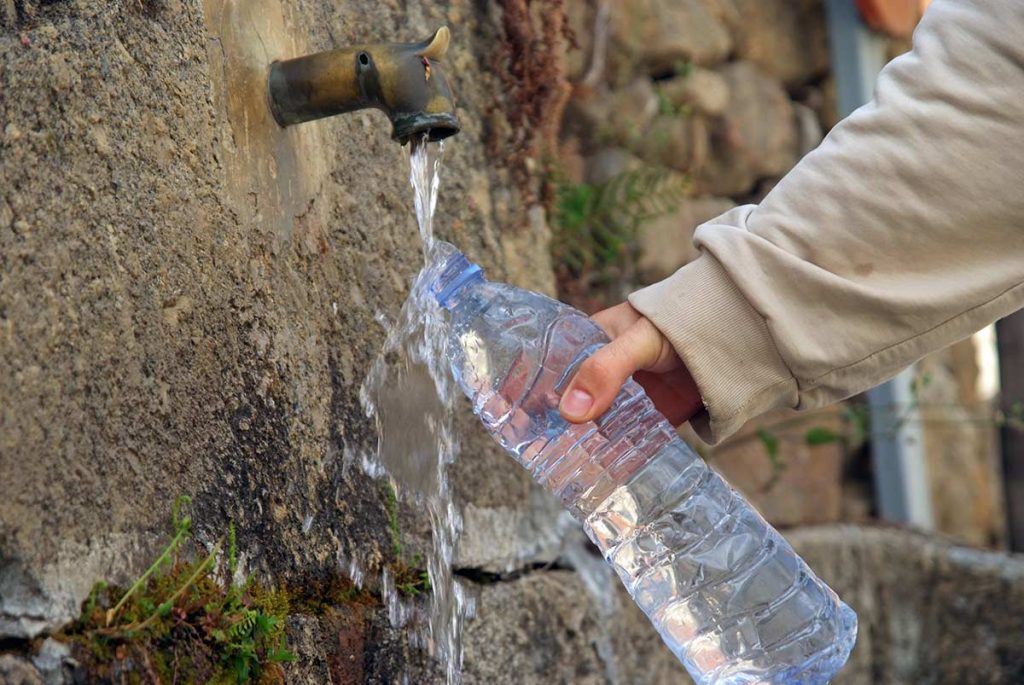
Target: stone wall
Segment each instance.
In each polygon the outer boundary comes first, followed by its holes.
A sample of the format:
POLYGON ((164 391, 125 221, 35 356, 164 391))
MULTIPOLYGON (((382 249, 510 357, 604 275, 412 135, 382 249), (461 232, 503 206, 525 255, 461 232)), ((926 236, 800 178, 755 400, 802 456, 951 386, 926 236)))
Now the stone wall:
MULTIPOLYGON (((34 2, 0 1, 0 466, 0 651, 11 664, 39 647, 39 638, 72 620, 97 579, 125 585, 142 573, 166 542, 172 500, 191 493, 198 541, 209 547, 235 522, 241 568, 267 586, 314 587, 348 576, 353 560, 361 566, 367 593, 377 596, 381 569, 394 559, 386 489, 360 469, 360 456, 375 447, 376 436, 358 401, 359 385, 385 337, 376 315, 394 320, 422 259, 408 184, 407 152, 390 140, 390 125, 380 112, 356 113, 281 131, 268 118, 262 82, 270 60, 353 43, 422 39, 443 23, 453 28, 452 49, 444 63, 459 98, 462 133, 448 144, 437 229, 485 265, 494 277, 553 293, 546 227, 524 199, 530 188, 501 162, 518 150, 494 150, 493 131, 509 129, 498 47, 507 41, 499 6, 468 2, 255 2, 160 0, 34 2)), ((466 421, 465 457, 455 470, 455 487, 467 526, 462 566, 515 572, 558 555, 536 541, 555 526, 556 507, 532 489, 528 477, 466 421)), ((365 607, 336 606, 326 616, 295 613, 288 625, 300 661, 289 669, 291 681, 302 682, 434 682, 442 671, 390 624, 379 599, 365 607)), ((495 649, 527 651, 528 633, 505 647, 471 641, 505 621, 498 609, 520 593, 591 617, 581 628, 578 617, 535 611, 529 630, 565 644, 532 662, 539 680, 549 668, 576 669, 575 649, 598 630, 587 594, 571 570, 465 581, 483 597, 468 647, 467 680, 487 676, 495 649)), ((423 550, 430 532, 418 511, 402 500, 397 513, 406 550, 423 550)))
MULTIPOLYGON (((383 115, 364 111, 279 132, 267 119, 261 77, 268 61, 354 42, 418 39, 445 22, 453 29, 453 49, 445 63, 458 95, 463 132, 449 144, 436 225, 498 278, 554 293, 539 175, 543 112, 521 113, 531 85, 510 76, 509 61, 544 42, 508 24, 503 7, 541 28, 523 2, 407 1, 127 0, 116 2, 0 0, 0 550, 0 681, 35 683, 60 674, 61 646, 44 637, 74 617, 96 579, 128 584, 165 544, 171 503, 178 494, 191 494, 199 543, 209 547, 235 522, 242 570, 268 585, 313 588, 348 579, 354 560, 362 567, 367 601, 288 616, 289 641, 300 659, 287 670, 289 683, 443 683, 442 669, 391 625, 380 599, 380 570, 395 559, 387 490, 358 466, 376 439, 358 401, 359 384, 385 337, 376 315, 394 320, 421 260, 403 151, 392 142, 383 115)), ((570 115, 582 122, 614 101, 612 125, 568 129, 562 145, 565 172, 595 182, 652 156, 693 178, 694 193, 674 220, 646 229, 645 241, 667 240, 733 203, 756 199, 829 125, 827 68, 817 3, 697 0, 635 2, 628 14, 615 9, 600 79, 590 81, 595 4, 565 2, 580 49, 565 52, 565 67, 578 86, 570 115), (631 148, 642 125, 659 132, 646 154, 631 148)), ((456 566, 478 606, 466 630, 465 683, 686 683, 682 669, 576 533, 560 524, 557 507, 463 415, 463 457, 453 469, 453 485, 466 526, 456 566)), ((873 532, 821 535, 800 547, 873 626, 879 600, 899 584, 877 569, 873 532), (857 566, 857 587, 843 572, 852 548, 871 560, 857 566)), ((955 598, 1016 568, 978 576, 972 555, 958 551, 953 562, 968 569, 934 591, 955 598)), ((430 534, 418 510, 400 500, 397 515, 404 548, 422 551, 430 534)), ((883 641, 855 654, 859 684, 883 641)), ((802 458, 833 478, 835 458, 810 452, 802 458)), ((799 519, 781 489, 773 516, 799 519)), ((1018 644, 996 640, 1011 674, 1018 644)), ((648 279, 675 267, 663 260, 638 269, 648 279)), ((544 96, 559 104, 557 59, 544 96)), ((898 656, 929 654, 920 640, 898 656)), ((912 622, 915 604, 893 620, 912 622)))
POLYGON ((657 167, 687 175, 690 183, 688 196, 670 213, 643 223, 638 230, 639 251, 636 278, 607 293, 607 300, 621 298, 631 287, 663 278, 694 256, 687 234, 698 224, 739 203, 757 201, 803 154, 821 142, 822 132, 835 121, 823 8, 819 0, 787 2, 780 0, 643 0, 627 3, 578 0, 567 3, 580 50, 569 63, 575 89, 563 128, 561 163, 570 182, 599 185, 636 168, 657 167))
POLYGON ((940 538, 894 529, 847 526, 830 526, 797 530, 788 536, 795 548, 859 614, 858 640, 847 666, 833 682, 837 685, 877 685, 977 683, 1010 684, 1024 681, 1024 557, 985 552, 957 545, 940 538))

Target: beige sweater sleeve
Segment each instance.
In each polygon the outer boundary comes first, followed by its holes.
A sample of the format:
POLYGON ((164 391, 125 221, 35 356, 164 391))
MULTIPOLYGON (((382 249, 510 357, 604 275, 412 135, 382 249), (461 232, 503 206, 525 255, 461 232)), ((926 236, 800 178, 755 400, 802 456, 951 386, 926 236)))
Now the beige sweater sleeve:
POLYGON ((879 76, 875 99, 835 127, 820 147, 805 157, 758 206, 741 206, 699 227, 694 238, 701 255, 666 280, 632 294, 629 301, 668 337, 690 370, 707 407, 692 423, 703 439, 716 443, 750 418, 773 408, 814 408, 860 392, 888 378, 921 357, 966 336, 1024 305, 1024 4, 1019 0, 935 0, 914 35, 914 50, 889 64, 879 76))

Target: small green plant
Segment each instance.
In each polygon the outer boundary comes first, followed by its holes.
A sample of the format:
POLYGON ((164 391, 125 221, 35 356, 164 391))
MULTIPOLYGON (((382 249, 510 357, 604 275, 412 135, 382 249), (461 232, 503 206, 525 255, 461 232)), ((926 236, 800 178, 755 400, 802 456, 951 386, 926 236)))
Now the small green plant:
POLYGON ((693 62, 686 60, 679 60, 674 63, 673 68, 674 75, 678 78, 685 79, 692 75, 695 68, 695 66, 693 62))
POLYGON ((429 574, 424 567, 422 555, 418 553, 414 554, 408 564, 404 559, 403 548, 401 544, 401 534, 398 517, 398 497, 394 486, 389 482, 385 482, 384 486, 385 504, 389 518, 389 528, 395 560, 388 565, 395 580, 395 587, 401 593, 407 596, 416 596, 430 591, 431 587, 429 574))
POLYGON ((1018 400, 1011 403, 1009 409, 997 411, 994 418, 995 425, 1000 428, 1007 428, 1018 431, 1024 432, 1024 403, 1018 400))
POLYGON ((267 683, 284 682, 280 664, 295 658, 285 645, 284 620, 288 612, 287 597, 280 593, 263 591, 250 579, 240 586, 232 582, 237 566, 237 542, 233 523, 229 528, 225 577, 217 578, 217 559, 222 550, 222 538, 205 555, 186 555, 183 550, 193 534, 191 517, 181 514, 191 499, 179 496, 172 509, 173 534, 170 541, 146 571, 126 591, 98 582, 84 604, 80 619, 61 636, 77 646, 79 655, 93 674, 113 680, 116 674, 133 682, 146 678, 145 682, 267 683))
POLYGON ((685 103, 677 105, 667 96, 661 87, 656 87, 655 92, 657 100, 659 114, 665 116, 687 117, 692 114, 692 107, 685 103))
POLYGON ((429 592, 431 588, 429 573, 423 567, 422 555, 417 553, 412 558, 411 562, 407 565, 400 560, 390 566, 394 576, 396 589, 403 595, 414 597, 429 592))
POLYGON ((805 434, 804 441, 809 446, 815 446, 833 443, 841 440, 841 436, 833 430, 823 426, 818 426, 810 428, 805 434))
MULTIPOLYGON (((930 420, 944 423, 951 420, 946 418, 932 419, 919 415, 922 410, 948 406, 922 400, 922 391, 933 383, 933 375, 929 372, 922 372, 910 380, 910 401, 888 406, 881 415, 882 426, 872 426, 872 410, 868 402, 861 400, 846 401, 839 406, 840 425, 837 430, 824 426, 813 426, 798 434, 806 420, 799 416, 786 418, 759 428, 751 434, 736 440, 756 440, 760 442, 772 467, 772 476, 762 489, 766 491, 775 486, 786 468, 785 458, 780 455, 780 444, 784 441, 791 445, 798 440, 811 447, 840 442, 847 453, 867 442, 873 434, 885 438, 893 438, 912 418, 926 423, 930 420)), ((1024 431, 1024 403, 1018 401, 1011 404, 1009 411, 996 411, 979 416, 952 420, 1020 431, 1024 431)))
POLYGON ((779 439, 777 434, 763 427, 757 429, 756 435, 765 450, 772 468, 772 473, 768 482, 763 487, 764 491, 770 490, 780 479, 785 468, 785 461, 779 456, 779 439))
POLYGON ((605 286, 612 282, 623 280, 636 257, 636 232, 643 223, 676 210, 689 191, 690 184, 687 176, 659 167, 644 167, 639 169, 622 172, 603 184, 557 182, 552 224, 554 231, 552 253, 563 281, 575 281, 580 289, 605 286))
POLYGON ((392 548, 397 558, 402 556, 401 534, 398 517, 398 500, 397 493, 394 487, 390 482, 386 482, 384 487, 385 491, 385 504, 389 517, 389 527, 392 543, 392 548))

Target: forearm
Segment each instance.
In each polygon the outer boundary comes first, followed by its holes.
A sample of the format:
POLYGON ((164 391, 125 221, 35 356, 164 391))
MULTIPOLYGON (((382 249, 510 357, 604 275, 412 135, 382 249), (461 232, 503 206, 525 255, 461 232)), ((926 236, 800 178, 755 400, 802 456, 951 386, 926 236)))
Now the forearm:
POLYGON ((760 412, 779 407, 807 408, 838 400, 878 383, 925 354, 961 338, 1024 304, 1024 46, 1024 5, 1010 0, 983 3, 936 0, 915 35, 914 50, 891 64, 880 74, 876 100, 839 124, 817 150, 805 157, 758 206, 740 207, 700 227, 694 237, 702 256, 667 280, 633 294, 629 300, 672 341, 700 388, 709 413, 695 423, 703 438, 717 441, 760 412))

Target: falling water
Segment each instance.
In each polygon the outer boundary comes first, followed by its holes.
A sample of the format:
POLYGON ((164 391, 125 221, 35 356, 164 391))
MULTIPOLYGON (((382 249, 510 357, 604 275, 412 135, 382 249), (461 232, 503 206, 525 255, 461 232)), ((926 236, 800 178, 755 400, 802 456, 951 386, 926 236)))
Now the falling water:
POLYGON ((428 513, 432 532, 432 547, 426 558, 431 587, 428 616, 419 616, 416 603, 401 598, 387 569, 381 582, 392 624, 398 627, 409 625, 414 641, 428 650, 446 668, 448 685, 460 683, 463 623, 472 610, 471 602, 452 574, 452 559, 461 529, 461 519, 454 505, 446 471, 458 452, 458 442, 453 427, 454 388, 444 359, 445 321, 442 312, 422 286, 427 280, 428 259, 434 243, 433 226, 444 143, 428 143, 424 140, 411 144, 410 175, 424 256, 424 269, 420 272, 396 322, 389 329, 386 341, 362 386, 361 398, 368 415, 375 419, 378 431, 378 453, 363 465, 371 475, 387 474, 400 496, 409 499, 428 513))
POLYGON ((417 217, 424 256, 425 267, 429 265, 430 254, 434 245, 433 218, 435 212, 440 181, 440 171, 443 161, 444 141, 432 145, 425 140, 411 143, 410 166, 410 182, 413 188, 415 209, 417 217))

